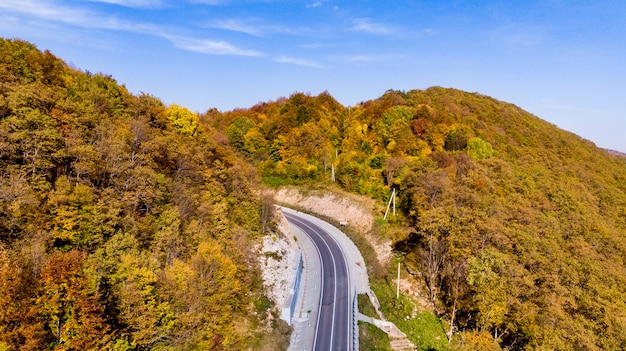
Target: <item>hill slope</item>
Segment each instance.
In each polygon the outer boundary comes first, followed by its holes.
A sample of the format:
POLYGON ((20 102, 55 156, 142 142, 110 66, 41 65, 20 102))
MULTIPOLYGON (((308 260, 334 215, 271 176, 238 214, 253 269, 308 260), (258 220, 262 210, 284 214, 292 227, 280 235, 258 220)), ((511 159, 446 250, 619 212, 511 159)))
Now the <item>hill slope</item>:
POLYGON ((454 331, 453 346, 463 349, 499 349, 620 350, 626 346, 626 161, 515 107, 482 95, 437 87, 406 92, 389 91, 378 99, 345 108, 326 93, 315 96, 301 94, 226 113, 212 110, 199 117, 177 105, 168 107, 149 95, 133 96, 110 77, 75 71, 50 54, 18 40, 1 40, 0 45, 0 307, 0 349, 277 349, 285 346, 279 325, 269 325, 267 300, 262 296, 254 245, 268 223, 262 202, 253 195, 258 173, 267 184, 330 184, 333 175, 341 188, 387 202, 392 187, 398 192, 399 215, 391 222, 409 226, 411 231, 389 231, 394 247, 411 271, 428 285, 429 297, 454 331))
POLYGON ((431 299, 457 332, 459 345, 471 350, 483 341, 495 338, 500 346, 512 349, 559 349, 616 350, 626 348, 626 263, 626 160, 615 156, 512 105, 478 94, 436 87, 406 92, 388 91, 381 98, 348 108, 341 106, 329 95, 310 96, 300 93, 250 108, 223 113, 210 110, 204 118, 227 134, 233 147, 255 164, 267 184, 329 183, 332 176, 347 190, 387 201, 392 187, 396 189, 404 220, 413 230, 409 235, 399 234, 393 237, 395 249, 428 286, 431 299))
POLYGON ((254 245, 261 232, 261 204, 252 193, 256 178, 254 171, 227 146, 216 141, 213 130, 199 123, 197 115, 175 105, 166 108, 158 99, 147 95, 133 96, 110 77, 75 71, 47 52, 43 53, 27 43, 16 40, 0 40, 0 307, 0 350, 85 350, 210 349, 229 350, 258 349, 267 344, 270 350, 284 348, 285 337, 273 337, 267 328, 267 299, 262 296, 254 245))

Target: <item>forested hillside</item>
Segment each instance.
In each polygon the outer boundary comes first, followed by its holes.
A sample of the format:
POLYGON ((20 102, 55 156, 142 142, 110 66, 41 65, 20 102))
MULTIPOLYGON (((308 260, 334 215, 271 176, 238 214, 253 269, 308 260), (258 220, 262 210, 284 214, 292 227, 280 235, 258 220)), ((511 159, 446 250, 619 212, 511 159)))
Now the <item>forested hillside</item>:
POLYGON ((177 105, 167 107, 150 95, 134 96, 108 76, 74 71, 56 57, 20 40, 0 40, 0 350, 219 350, 280 349, 282 337, 275 337, 267 314, 268 300, 263 297, 254 244, 261 232, 262 205, 252 193, 256 181, 255 171, 228 147, 226 138, 200 122, 197 115, 177 105))
POLYGON ((406 92, 388 91, 378 99, 345 108, 326 93, 315 96, 299 93, 244 109, 222 112, 213 109, 199 116, 178 105, 166 106, 150 95, 134 96, 108 76, 74 70, 51 54, 19 40, 0 40, 0 350, 52 349, 57 350, 201 350, 284 349, 285 327, 268 315, 269 304, 262 291, 255 244, 269 222, 256 190, 260 177, 268 187, 283 184, 329 184, 333 181, 344 189, 387 202, 392 188, 397 190, 400 213, 391 221, 412 229, 387 232, 408 270, 427 285, 429 298, 454 332, 451 347, 462 349, 559 350, 626 350, 626 158, 615 156, 512 105, 478 94, 437 87, 406 92))
POLYGON ((314 96, 298 93, 289 97, 230 112, 209 111, 205 117, 212 126, 226 133, 232 146, 254 164, 267 185, 329 183, 334 174, 337 183, 347 190, 388 201, 392 187, 397 190, 403 221, 412 228, 410 234, 393 236, 394 247, 412 273, 424 281, 439 312, 451 325, 455 336, 452 344, 462 349, 504 348, 514 350, 622 350, 626 348, 626 181, 626 159, 613 155, 514 106, 479 94, 435 87, 407 92, 389 91, 378 99, 347 108, 339 104, 327 93, 314 96))

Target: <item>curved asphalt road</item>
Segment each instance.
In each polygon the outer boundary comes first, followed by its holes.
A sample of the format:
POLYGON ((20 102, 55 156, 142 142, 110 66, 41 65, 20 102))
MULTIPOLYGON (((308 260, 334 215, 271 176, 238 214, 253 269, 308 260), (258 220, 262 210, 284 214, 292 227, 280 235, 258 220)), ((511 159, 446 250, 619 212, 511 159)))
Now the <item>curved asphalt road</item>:
POLYGON ((350 285, 347 261, 340 247, 334 238, 326 231, 312 222, 296 214, 285 214, 286 219, 293 225, 297 227, 310 237, 317 249, 320 256, 322 276, 320 301, 317 321, 315 325, 315 337, 313 345, 313 350, 333 351, 338 350, 350 350, 352 339, 352 300, 350 296, 350 285))

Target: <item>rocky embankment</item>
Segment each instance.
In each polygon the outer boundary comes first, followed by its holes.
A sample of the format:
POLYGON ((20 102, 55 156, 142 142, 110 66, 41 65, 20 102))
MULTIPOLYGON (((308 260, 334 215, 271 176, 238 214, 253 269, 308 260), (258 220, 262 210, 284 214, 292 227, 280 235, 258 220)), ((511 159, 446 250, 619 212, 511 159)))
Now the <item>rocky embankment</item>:
POLYGON ((314 214, 333 219, 339 223, 345 221, 350 226, 364 235, 368 242, 375 250, 379 262, 383 265, 390 260, 392 255, 391 244, 389 240, 373 237, 372 230, 374 219, 373 213, 376 213, 376 203, 371 199, 347 193, 333 192, 326 190, 310 190, 305 192, 292 187, 284 187, 272 192, 276 202, 314 214))
POLYGON ((277 209, 277 215, 280 219, 277 232, 270 234, 262 238, 261 254, 262 276, 267 295, 279 308, 283 304, 290 293, 290 289, 293 282, 300 253, 300 250, 293 237, 290 233, 289 225, 281 212, 277 209))

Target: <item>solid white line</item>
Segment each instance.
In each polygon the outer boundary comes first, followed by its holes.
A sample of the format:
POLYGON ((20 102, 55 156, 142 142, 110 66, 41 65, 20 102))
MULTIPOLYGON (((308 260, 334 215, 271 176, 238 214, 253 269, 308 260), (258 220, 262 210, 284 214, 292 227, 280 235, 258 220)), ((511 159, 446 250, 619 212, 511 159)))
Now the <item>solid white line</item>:
MULTIPOLYGON (((336 245, 342 253, 344 258, 344 262, 346 270, 346 273, 348 281, 348 299, 351 299, 352 295, 352 291, 351 276, 351 272, 349 268, 347 256, 344 251, 342 246, 333 235, 329 235, 330 239, 334 241, 336 245)), ((353 309, 352 300, 349 305, 349 314, 348 323, 348 331, 353 338, 347 337, 347 350, 350 350, 351 340, 355 337, 352 333, 352 324, 354 316, 352 316, 353 309)))
MULTIPOLYGON (((335 271, 334 278, 335 283, 334 285, 333 308, 331 328, 330 345, 330 350, 332 351, 332 343, 334 336, 334 328, 336 316, 337 296, 338 285, 337 282, 337 266, 335 256, 332 251, 325 238, 318 232, 318 234, 328 249, 330 253, 334 270, 335 271)), ((330 236, 324 229, 320 228, 323 231, 330 236)))

